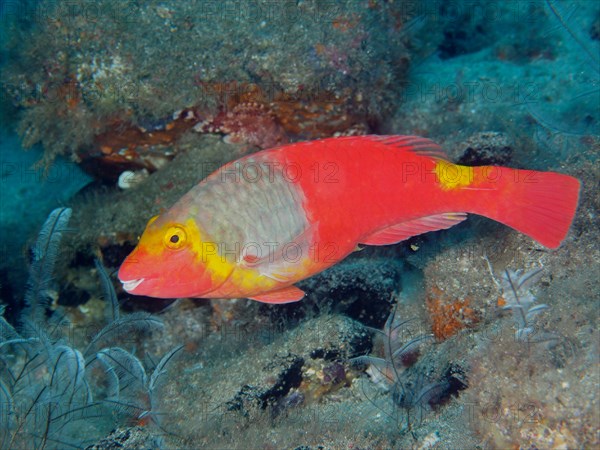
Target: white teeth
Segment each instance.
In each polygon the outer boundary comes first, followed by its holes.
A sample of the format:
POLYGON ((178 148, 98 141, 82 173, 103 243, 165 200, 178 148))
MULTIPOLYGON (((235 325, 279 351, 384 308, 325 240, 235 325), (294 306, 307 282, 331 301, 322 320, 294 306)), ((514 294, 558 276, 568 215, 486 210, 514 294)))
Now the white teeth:
POLYGON ((140 278, 142 279, 138 279, 127 281, 122 281, 123 287, 124 290, 128 292, 132 291, 144 281, 144 278, 140 278))

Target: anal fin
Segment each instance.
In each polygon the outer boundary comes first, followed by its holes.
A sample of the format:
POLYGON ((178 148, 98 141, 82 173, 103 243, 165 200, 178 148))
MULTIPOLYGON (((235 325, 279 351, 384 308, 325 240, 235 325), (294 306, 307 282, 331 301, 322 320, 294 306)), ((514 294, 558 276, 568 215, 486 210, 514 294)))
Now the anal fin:
POLYGON ((361 241, 362 244, 371 245, 385 245, 394 244, 414 236, 428 232, 449 228, 461 222, 466 219, 466 213, 445 213, 423 217, 407 221, 388 227, 373 234, 361 241))
POLYGON ((265 303, 278 304, 282 304, 295 302, 301 300, 305 295, 304 291, 294 286, 291 286, 284 288, 249 297, 250 299, 265 303))

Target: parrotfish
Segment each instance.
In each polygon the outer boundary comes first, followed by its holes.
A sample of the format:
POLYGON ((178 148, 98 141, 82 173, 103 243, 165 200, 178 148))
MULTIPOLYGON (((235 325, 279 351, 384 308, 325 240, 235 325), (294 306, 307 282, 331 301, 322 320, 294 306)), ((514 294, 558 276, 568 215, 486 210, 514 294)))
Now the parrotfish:
POLYGON ((131 294, 162 298, 196 297, 201 298, 247 298, 268 303, 286 303, 301 300, 305 293, 293 284, 318 273, 341 261, 361 245, 383 245, 394 244, 419 234, 448 228, 465 220, 468 212, 485 216, 515 229, 549 248, 557 248, 566 237, 577 208, 580 184, 576 178, 558 173, 522 170, 493 166, 468 167, 451 163, 439 145, 428 139, 415 136, 352 136, 290 144, 258 152, 228 163, 201 181, 164 213, 150 219, 136 247, 123 263, 118 274, 125 290, 131 294))

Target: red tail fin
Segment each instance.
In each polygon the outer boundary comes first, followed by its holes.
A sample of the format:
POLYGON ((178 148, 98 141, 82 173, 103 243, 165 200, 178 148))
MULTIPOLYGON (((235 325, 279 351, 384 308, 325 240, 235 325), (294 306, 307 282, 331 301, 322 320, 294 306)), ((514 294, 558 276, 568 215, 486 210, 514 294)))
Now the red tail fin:
POLYGON ((514 178, 507 182, 504 190, 500 193, 504 198, 500 200, 500 206, 492 218, 513 228, 529 236, 543 245, 550 248, 557 248, 566 236, 574 217, 578 202, 580 183, 576 178, 558 173, 514 170, 510 175, 514 178))

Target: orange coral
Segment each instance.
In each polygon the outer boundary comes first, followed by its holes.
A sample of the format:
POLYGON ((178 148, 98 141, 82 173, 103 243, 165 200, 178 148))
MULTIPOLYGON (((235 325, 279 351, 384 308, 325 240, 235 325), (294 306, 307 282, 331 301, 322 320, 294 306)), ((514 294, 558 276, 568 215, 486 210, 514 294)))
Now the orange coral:
POLYGON ((307 102, 300 99, 287 101, 283 100, 273 102, 270 106, 273 112, 287 133, 294 136, 299 136, 305 139, 314 139, 332 136, 336 133, 343 133, 355 126, 362 125, 367 129, 364 119, 351 113, 348 100, 341 100, 326 92, 320 92, 307 102))
MULTIPOLYGON (((343 133, 359 124, 366 128, 365 118, 355 112, 365 110, 361 96, 349 91, 338 97, 326 90, 305 90, 301 88, 294 94, 287 93, 271 85, 266 90, 254 83, 221 82, 211 83, 199 80, 198 84, 208 96, 216 99, 220 109, 206 124, 208 128, 228 135, 238 133, 229 139, 233 142, 245 142, 263 148, 267 148, 287 142, 289 138, 314 139, 332 136, 336 133, 343 133), (254 129, 263 129, 263 134, 268 136, 263 139, 257 139, 254 129), (255 123, 248 122, 245 116, 254 117, 255 123), (261 122, 268 125, 266 133, 261 122)), ((316 44, 317 53, 326 49, 322 44, 316 44)))
POLYGON ((114 151, 123 148, 128 148, 132 149, 141 146, 163 145, 170 144, 186 131, 194 125, 197 120, 196 114, 193 109, 182 110, 172 121, 165 124, 163 128, 152 130, 147 130, 139 126, 135 126, 127 123, 121 120, 116 120, 109 124, 107 130, 96 137, 96 144, 102 149, 105 154, 108 149, 114 151))
POLYGON ((344 16, 345 15, 340 15, 333 19, 331 25, 332 23, 333 28, 341 31, 346 32, 350 31, 357 27, 360 21, 360 17, 356 14, 352 14, 348 17, 344 16))
POLYGON ((479 313, 469 306, 470 301, 468 298, 462 299, 454 299, 437 287, 433 286, 427 296, 426 303, 432 326, 432 331, 437 340, 442 341, 459 332, 461 329, 474 327, 479 322, 479 313))
MULTIPOLYGON (((216 102, 216 110, 209 112, 198 105, 176 112, 170 117, 146 128, 121 118, 107 124, 103 133, 97 135, 93 146, 79 149, 78 155, 83 167, 100 176, 115 180, 123 170, 134 170, 144 168, 153 172, 174 157, 176 149, 173 145, 184 133, 191 129, 199 133, 222 133, 228 142, 250 145, 263 149, 275 147, 299 139, 315 139, 339 134, 348 135, 367 134, 369 128, 364 117, 356 113, 365 110, 363 96, 348 91, 338 97, 327 91, 305 92, 302 88, 294 95, 279 91, 268 91, 253 83, 238 83, 234 81, 212 83, 198 80, 197 83, 208 97, 212 97, 216 102)), ((76 102, 77 98, 73 96, 72 101, 76 102)))

